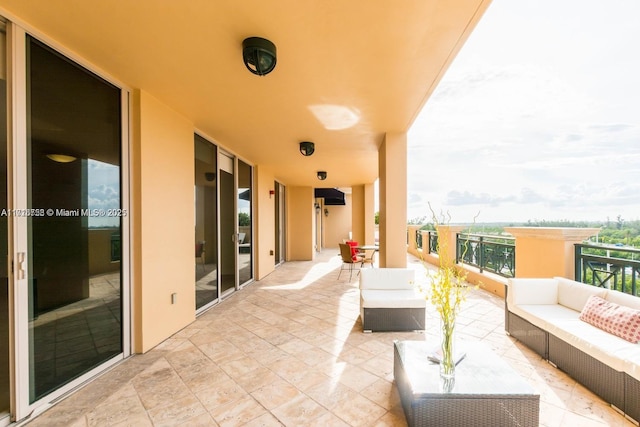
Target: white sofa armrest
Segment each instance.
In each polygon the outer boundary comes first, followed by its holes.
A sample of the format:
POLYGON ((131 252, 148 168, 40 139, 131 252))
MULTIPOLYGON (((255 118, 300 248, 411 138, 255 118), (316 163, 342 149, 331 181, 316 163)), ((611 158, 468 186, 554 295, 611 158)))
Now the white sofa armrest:
POLYGON ((394 290, 409 290, 415 288, 415 270, 407 268, 372 268, 361 270, 359 284, 361 289, 394 290))

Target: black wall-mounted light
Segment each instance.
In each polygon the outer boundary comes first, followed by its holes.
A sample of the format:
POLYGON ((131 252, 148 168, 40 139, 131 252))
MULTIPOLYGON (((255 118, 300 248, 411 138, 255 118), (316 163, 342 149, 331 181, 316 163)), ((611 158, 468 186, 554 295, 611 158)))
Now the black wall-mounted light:
POLYGON ((320 204, 316 202, 314 205, 316 213, 319 214, 321 210, 321 208, 320 204))
POLYGON ((325 171, 317 171, 317 178, 320 180, 325 180, 327 177, 327 172, 325 171))
POLYGON ((276 65, 276 46, 270 41, 266 39, 258 37, 251 37, 243 40, 243 60, 245 65, 249 71, 256 75, 263 76, 273 71, 276 65))
POLYGON ((327 218, 329 215, 329 211, 326 207, 324 210, 324 214, 327 218))
POLYGON ((315 149, 315 146, 313 142, 304 141, 299 143, 299 147, 300 153, 304 156, 310 156, 314 153, 315 149))

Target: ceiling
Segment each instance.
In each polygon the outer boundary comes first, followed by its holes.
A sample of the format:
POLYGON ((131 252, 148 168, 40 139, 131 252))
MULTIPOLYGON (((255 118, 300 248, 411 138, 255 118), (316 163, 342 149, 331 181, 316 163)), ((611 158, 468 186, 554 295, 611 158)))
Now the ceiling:
POLYGON ((400 3, 365 0, 288 0, 270 1, 204 0, 172 1, 3 0, 0 13, 49 39, 130 88, 144 90, 187 118, 200 133, 249 162, 273 171, 277 179, 288 185, 319 186, 316 170, 327 170, 328 178, 321 183, 321 187, 344 187, 373 182, 378 176, 377 152, 386 132, 406 132, 489 4, 491 0, 404 0, 400 3), (251 74, 242 63, 242 41, 251 35, 267 38, 278 47, 277 66, 271 74, 261 77, 251 74), (315 154, 303 158, 298 149, 299 141, 314 141, 315 154))

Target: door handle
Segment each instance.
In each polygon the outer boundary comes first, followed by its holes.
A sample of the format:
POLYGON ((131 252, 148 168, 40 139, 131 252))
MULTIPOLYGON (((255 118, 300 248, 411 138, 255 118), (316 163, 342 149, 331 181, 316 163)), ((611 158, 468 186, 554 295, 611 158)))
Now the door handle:
POLYGON ((17 255, 17 279, 20 280, 25 278, 25 271, 24 267, 25 257, 25 253, 23 252, 18 252, 17 255))

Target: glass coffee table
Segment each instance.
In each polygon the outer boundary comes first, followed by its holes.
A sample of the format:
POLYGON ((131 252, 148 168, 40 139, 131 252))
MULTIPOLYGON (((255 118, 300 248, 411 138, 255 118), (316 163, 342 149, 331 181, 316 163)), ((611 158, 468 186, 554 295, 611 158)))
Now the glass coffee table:
POLYGON ((472 426, 476 427, 515 426, 539 426, 539 394, 512 368, 486 345, 482 343, 458 341, 458 347, 467 354, 456 367, 455 380, 446 382, 440 378, 438 364, 431 363, 427 356, 436 349, 437 343, 428 344, 424 341, 394 341, 394 376, 399 392, 404 412, 409 426, 472 426))

